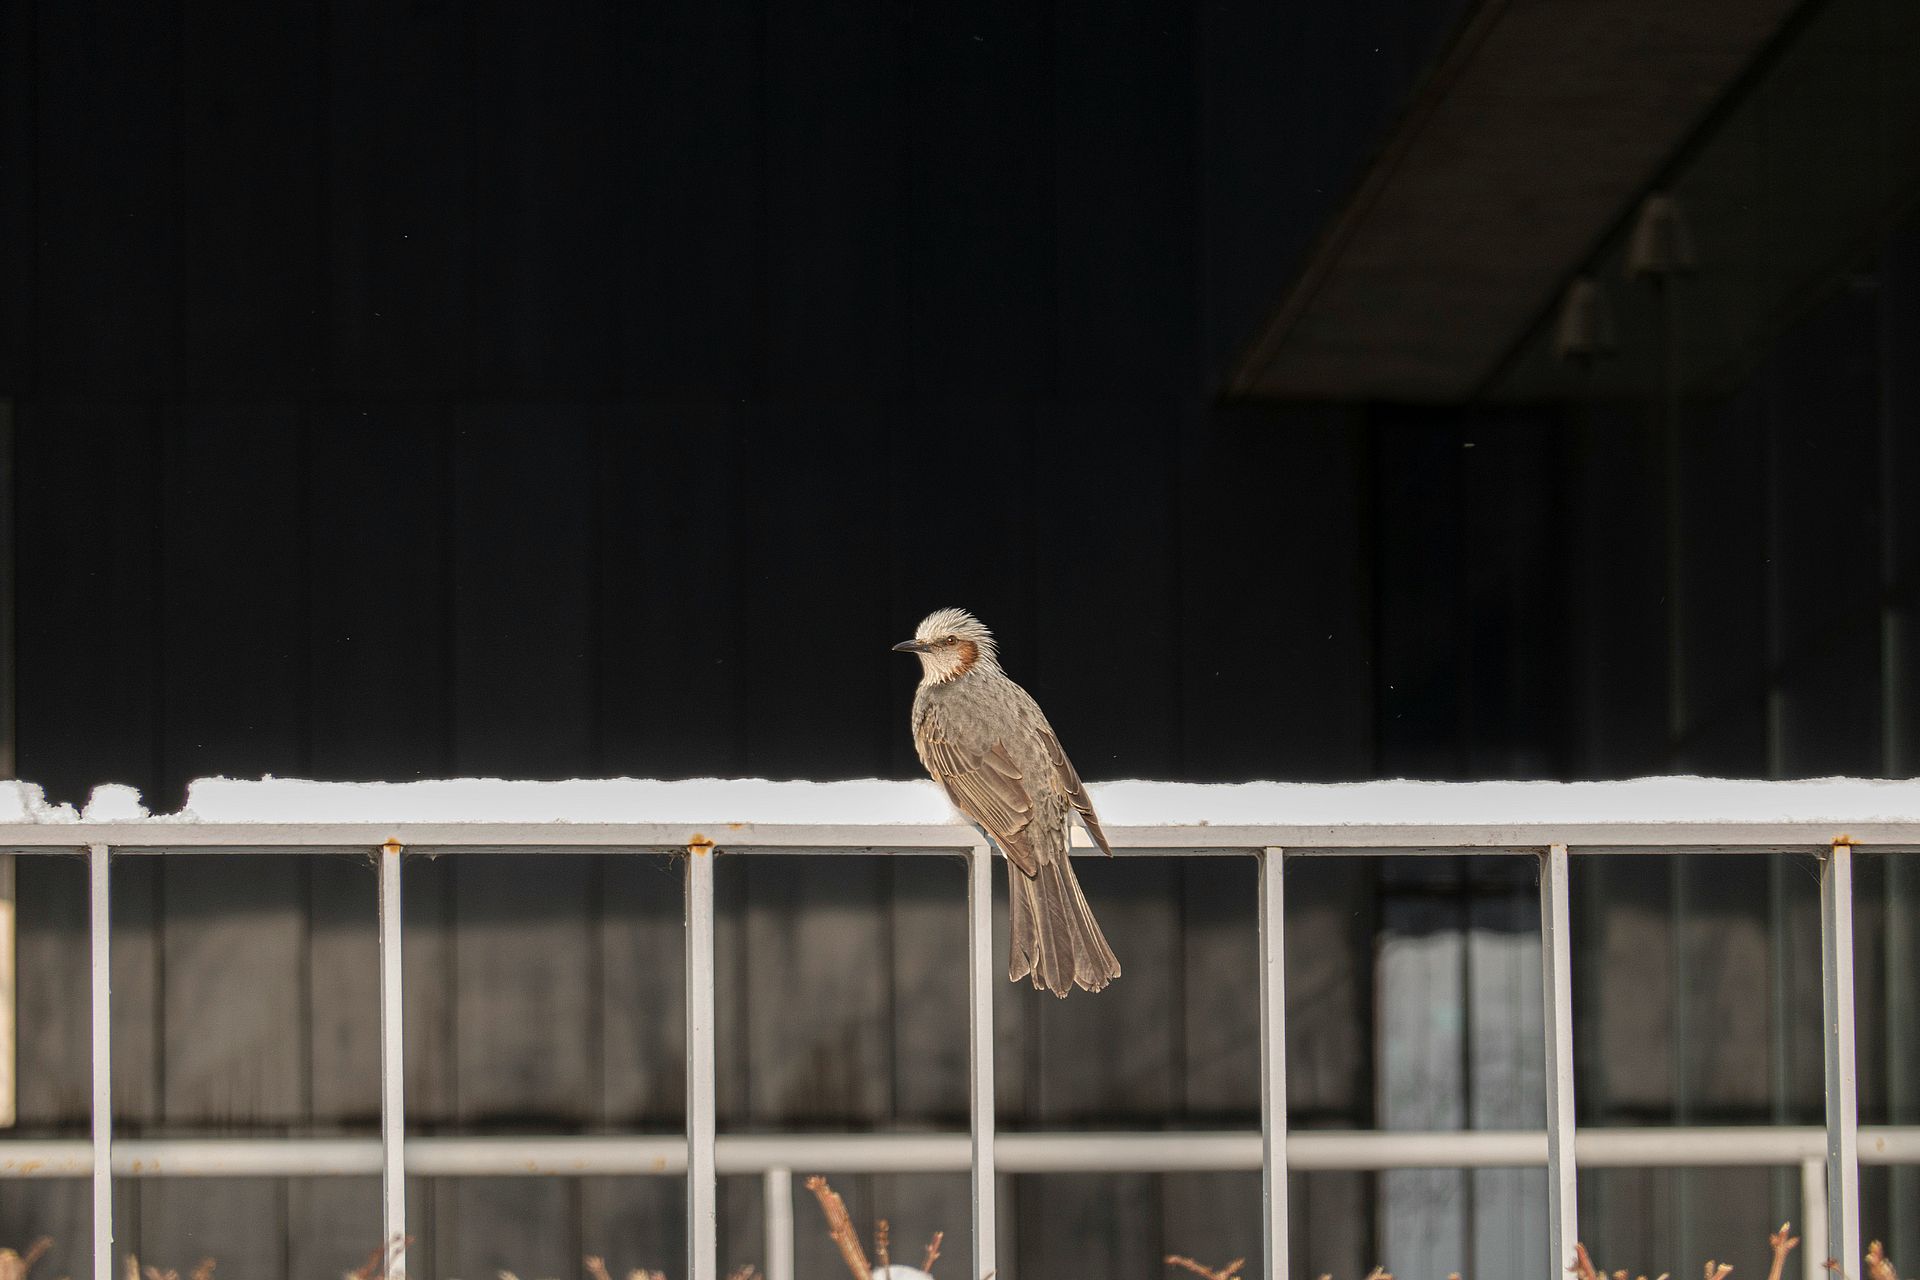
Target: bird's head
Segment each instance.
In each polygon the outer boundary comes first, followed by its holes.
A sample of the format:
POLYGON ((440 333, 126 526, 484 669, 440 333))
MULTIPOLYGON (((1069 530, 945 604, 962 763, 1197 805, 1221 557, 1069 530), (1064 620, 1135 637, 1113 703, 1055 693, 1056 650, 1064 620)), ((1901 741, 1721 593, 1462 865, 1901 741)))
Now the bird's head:
POLYGON ((955 607, 934 611, 920 622, 912 639, 891 646, 896 651, 915 653, 921 661, 924 680, 929 683, 940 683, 957 678, 980 666, 997 667, 997 649, 991 632, 967 611, 955 607))

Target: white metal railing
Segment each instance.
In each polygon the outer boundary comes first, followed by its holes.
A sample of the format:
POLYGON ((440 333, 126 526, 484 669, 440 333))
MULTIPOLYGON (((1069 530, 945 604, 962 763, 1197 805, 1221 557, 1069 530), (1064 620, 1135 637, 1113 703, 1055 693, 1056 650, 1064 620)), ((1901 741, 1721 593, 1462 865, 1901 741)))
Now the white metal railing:
POLYGON ((975 1272, 997 1267, 994 1179, 1002 1171, 1261 1169, 1266 1275, 1285 1276, 1289 1170, 1546 1166, 1551 1254, 1563 1266, 1577 1238, 1576 1168, 1725 1165, 1799 1166, 1807 1195, 1804 1256, 1811 1277, 1824 1257, 1859 1258, 1858 1165, 1920 1163, 1920 1125, 1858 1129, 1855 1115, 1852 900, 1853 850, 1910 853, 1920 846, 1920 821, 1874 822, 1840 832, 1828 821, 1505 823, 1107 827, 1123 856, 1255 856, 1259 865, 1261 1128, 1258 1133, 994 1133, 991 848, 968 826, 724 824, 726 854, 957 854, 968 860, 970 1127, 969 1134, 715 1135, 714 841, 686 825, 637 823, 169 823, 0 824, 0 850, 88 855, 92 986, 92 1141, 0 1141, 0 1176, 92 1177, 94 1280, 112 1280, 112 1177, 382 1174, 383 1234, 397 1249, 392 1275, 405 1273, 405 1176, 666 1174, 686 1177, 690 1280, 717 1280, 716 1177, 757 1172, 766 1179, 768 1280, 792 1280, 791 1171, 970 1172, 975 1272), (534 848, 558 853, 618 851, 685 854, 687 1102, 684 1134, 537 1138, 406 1138, 402 1059, 401 861, 407 852, 440 855, 534 848), (371 852, 378 859, 382 1073, 380 1138, 113 1141, 110 1091, 109 858, 212 849, 234 853, 371 852), (1547 1115, 1544 1131, 1288 1133, 1285 1124, 1283 872, 1290 857, 1412 854, 1533 856, 1540 870, 1547 1115), (1575 1129, 1568 898, 1569 864, 1582 854, 1800 852, 1820 857, 1827 1128, 1575 1129))

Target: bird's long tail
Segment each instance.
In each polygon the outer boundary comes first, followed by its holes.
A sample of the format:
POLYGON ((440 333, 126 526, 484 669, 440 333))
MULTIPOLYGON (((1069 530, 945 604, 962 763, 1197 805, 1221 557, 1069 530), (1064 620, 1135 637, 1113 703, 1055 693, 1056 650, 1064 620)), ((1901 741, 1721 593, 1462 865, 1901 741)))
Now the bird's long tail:
POLYGON ((1096 993, 1121 974, 1121 968, 1091 912, 1066 853, 1062 850, 1030 878, 1009 860, 1010 946, 1010 981, 1031 975, 1034 986, 1065 998, 1074 984, 1096 993))

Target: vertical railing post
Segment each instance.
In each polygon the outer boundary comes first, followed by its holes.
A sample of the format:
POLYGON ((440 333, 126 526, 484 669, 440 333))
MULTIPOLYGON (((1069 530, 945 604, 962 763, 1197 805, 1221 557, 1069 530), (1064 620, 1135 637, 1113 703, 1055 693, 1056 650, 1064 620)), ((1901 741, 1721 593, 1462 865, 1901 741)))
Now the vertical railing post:
POLYGON ((1288 1176, 1286 1150, 1287 1128, 1285 987, 1284 966, 1284 850, 1269 846, 1259 857, 1260 1027, 1260 1092, 1262 1147, 1263 1237, 1265 1275, 1271 1280, 1284 1280, 1289 1271, 1288 1176))
POLYGON ((1848 1274, 1858 1274, 1861 1263, 1858 1178, 1851 844, 1843 839, 1832 844, 1821 868, 1820 885, 1822 917, 1823 1021, 1827 1136, 1826 1167, 1826 1201, 1831 1252, 1848 1274))
POLYGON ((1548 1144, 1549 1274, 1562 1275, 1572 1262, 1578 1237, 1575 1149, 1575 1115, 1568 849, 1564 844, 1553 844, 1540 858, 1540 887, 1546 1123, 1548 1144))
POLYGON ((717 1280, 717 1183, 715 1161, 715 1100, 714 843, 697 835, 687 846, 685 943, 687 1071, 686 1119, 689 1280, 717 1280))
MULTIPOLYGON (((16 961, 17 920, 15 898, 15 854, 0 853, 0 1129, 13 1127, 17 1117, 17 1046, 16 1039, 18 996, 16 961)), ((13 778, 12 770, 5 769, 0 778, 13 778)), ((7 696, 4 683, 0 683, 0 697, 7 696)), ((5 637, 0 634, 0 647, 5 645, 5 637)), ((0 745, 0 757, 5 755, 4 747, 0 745)))
MULTIPOLYGON (((1920 1124, 1920 1059, 1914 1054, 1913 1039, 1920 1031, 1920 980, 1886 982, 1881 1015, 1885 1029, 1888 1122, 1895 1124, 1920 1124)), ((1885 857, 1884 966, 1888 975, 1920 975, 1920 854, 1906 853, 1885 857)), ((1892 1258, 1920 1257, 1920 1214, 1895 1215, 1887 1241, 1892 1258)), ((1889 1169, 1891 1205, 1920 1205, 1920 1165, 1904 1165, 1889 1169)))
POLYGON ((91 983, 91 1085, 93 1274, 96 1280, 113 1280, 112 1170, 111 1165, 112 1117, 111 1062, 109 849, 105 844, 89 845, 89 940, 91 983))
POLYGON ((765 1280, 794 1280, 794 1222, 791 1168, 773 1167, 763 1171, 764 1231, 763 1249, 765 1280))
POLYGON ((1803 1243, 1801 1250, 1803 1280, 1830 1280, 1823 1265, 1830 1256, 1828 1243, 1825 1162, 1817 1158, 1802 1162, 1801 1169, 1802 1218, 1800 1234, 1803 1243))
POLYGON ((969 958, 968 983, 969 1095, 971 1138, 972 1275, 981 1276, 997 1271, 995 1152, 995 1106, 993 993, 995 981, 992 947, 992 850, 988 844, 974 845, 968 859, 969 958))
POLYGON ((398 1280, 406 1275, 406 1213, 404 1147, 406 1129, 404 1095, 404 1034, 402 868, 403 846, 390 838, 379 850, 378 909, 380 978, 382 1193, 382 1231, 387 1260, 386 1276, 398 1280))

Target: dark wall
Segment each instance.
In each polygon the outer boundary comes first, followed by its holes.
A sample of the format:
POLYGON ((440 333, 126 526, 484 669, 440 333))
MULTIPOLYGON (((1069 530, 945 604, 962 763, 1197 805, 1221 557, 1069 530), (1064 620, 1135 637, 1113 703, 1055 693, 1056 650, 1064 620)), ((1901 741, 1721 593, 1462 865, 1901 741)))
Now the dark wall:
MULTIPOLYGON (((17 406, 21 771, 66 800, 121 779, 170 809, 194 775, 917 775, 905 727, 914 664, 885 650, 933 606, 966 603, 1000 630, 1010 668, 1045 701, 1087 776, 1364 777, 1375 768, 1370 432, 1355 413, 1220 410, 1211 389, 1400 98, 1451 5, 804 6, 698 2, 552 9, 340 3, 253 11, 12 2, 5 6, 0 390, 17 406)), ((409 1095, 417 1123, 459 1129, 673 1128, 678 1122, 677 895, 670 871, 621 858, 409 867, 409 1095)), ((129 1132, 327 1132, 368 1123, 370 884, 353 864, 171 859, 116 868, 116 1119, 129 1132)), ((961 1099, 953 868, 873 861, 737 867, 721 887, 728 1126, 951 1126, 961 1099)), ((1126 864, 1087 872, 1136 980, 1100 1008, 1001 1001, 1008 1123, 1245 1122, 1257 1049, 1251 988, 1209 975, 1252 971, 1245 869, 1126 864)), ((573 1274, 585 1247, 619 1265, 674 1265, 683 1228, 665 1180, 449 1180, 413 1189, 422 1274, 573 1274)), ((1010 1180, 1008 1267, 1137 1275, 1168 1250, 1251 1252, 1258 1180, 1212 1176, 1010 1180)), ((236 1275, 338 1274, 365 1256, 374 1201, 363 1181, 240 1180, 122 1187, 120 1244, 163 1266, 211 1251, 236 1275)), ((40 858, 23 867, 24 1132, 84 1131, 74 865, 40 858)), ((1300 973, 1326 966, 1297 1015, 1301 1123, 1364 1123, 1358 1004, 1347 876, 1295 894, 1300 973)), ((965 1185, 953 1179, 846 1179, 857 1214, 950 1233, 948 1268, 964 1271, 965 1185)), ((84 1266, 85 1186, 47 1181, 0 1199, 6 1239, 55 1234, 54 1269, 84 1266)), ((1304 1263, 1349 1272, 1367 1253, 1364 1180, 1339 1175, 1297 1193, 1326 1220, 1304 1263)), ((728 1253, 758 1258, 758 1188, 728 1183, 728 1253)), ((805 1275, 837 1264, 803 1231, 805 1275)))
MULTIPOLYGON (((904 727, 913 663, 884 650, 928 608, 961 602, 988 619, 1090 778, 1609 777, 1678 767, 1756 775, 1912 770, 1913 370, 1920 292, 1913 233, 1814 309, 1739 397, 1668 420, 1657 405, 1269 410, 1215 404, 1219 371, 1280 287, 1451 15, 1448 3, 777 8, 703 3, 542 10, 358 3, 247 12, 14 1, 1 6, 0 389, 16 405, 20 771, 71 801, 111 779, 172 808, 197 774, 917 776, 904 727)), ((563 873, 432 863, 410 869, 411 1095, 430 1124, 672 1127, 677 1102, 673 879, 631 859, 583 860, 563 873)), ((237 870, 185 859, 117 871, 118 1113, 149 1130, 302 1130, 368 1122, 370 882, 355 869, 263 859, 237 870)), ((953 1124, 961 1059, 950 1007, 956 881, 878 861, 850 869, 756 865, 723 887, 728 1123, 748 1126, 953 1124)), ((1795 868, 1728 889, 1652 866, 1580 874, 1583 983, 1582 1123, 1810 1119, 1816 1072, 1797 1059, 1766 1085, 1716 1063, 1773 1061, 1775 1027, 1806 1022, 1806 883, 1795 868), (1690 1035, 1659 1000, 1698 987, 1719 993, 1690 1035)), ((1102 1004, 1001 1001, 1003 1118, 1015 1124, 1249 1123, 1256 1041, 1252 950, 1243 872, 1134 861, 1085 873, 1130 969, 1102 1004)), ((1513 886, 1388 886, 1332 861, 1289 886, 1291 1112, 1301 1127, 1373 1124, 1375 931, 1400 898, 1457 892, 1461 930, 1513 886)), ((1027 1179, 1006 1194, 1028 1273, 1136 1274, 1160 1252, 1251 1253, 1258 1184, 1246 1178, 1027 1179)), ((583 1240, 652 1265, 680 1247, 672 1187, 444 1182, 415 1196, 435 1275, 573 1265, 583 1240)), ((211 1247, 236 1274, 338 1273, 363 1255, 373 1193, 348 1183, 165 1184, 126 1189, 128 1237, 166 1266, 211 1247)), ((84 1132, 81 886, 68 862, 22 873, 22 942, 38 1023, 22 1116, 36 1132, 84 1132)), ((1729 1172, 1589 1180, 1589 1220, 1656 1259, 1758 1245, 1742 1218, 1667 1226, 1669 1203, 1744 1206, 1777 1223, 1764 1174, 1729 1172)), ((1296 1183, 1300 1274, 1359 1274, 1375 1261, 1375 1181, 1334 1173, 1296 1183)), ((874 1178, 852 1187, 860 1212, 949 1226, 964 1218, 964 1186, 874 1178)), ((6 1229, 84 1238, 85 1188, 47 1183, 4 1204, 6 1229)), ((1863 1045, 1863 1099, 1881 1108, 1899 1056, 1893 1040, 1863 1045)), ((730 1246, 751 1257, 757 1193, 729 1190, 730 1246)))
POLYGON ((903 719, 911 664, 884 649, 933 606, 965 603, 1002 632, 1010 668, 1050 706, 1088 776, 1361 777, 1375 770, 1366 528, 1371 449, 1352 416, 1218 411, 1210 388, 1397 104, 1455 6, 1411 0, 1361 8, 1208 4, 765 7, 749 3, 521 8, 338 3, 265 12, 148 5, 140 13, 16 0, 7 7, 7 294, 0 388, 18 403, 21 769, 67 799, 104 780, 131 781, 171 808, 189 777, 212 772, 397 777, 453 773, 912 775, 903 719))
POLYGON ((1031 425, 1050 405, 903 407, 885 416, 856 404, 711 408, 545 403, 453 409, 458 425, 403 435, 334 411, 263 405, 182 408, 191 425, 152 425, 167 410, 28 402, 22 409, 21 770, 71 800, 103 780, 131 781, 171 808, 189 777, 211 773, 403 778, 449 774, 915 776, 905 714, 917 668, 886 648, 940 601, 966 602, 1000 631, 1010 669, 1049 707, 1088 777, 1359 777, 1372 771, 1370 608, 1355 499, 1366 473, 1365 435, 1350 426, 1197 420, 1181 435, 1154 440, 1135 404, 1061 409, 1044 431, 1031 425), (1315 486, 1277 502, 1276 472, 1311 467, 1315 486))

